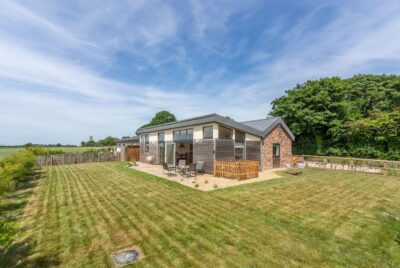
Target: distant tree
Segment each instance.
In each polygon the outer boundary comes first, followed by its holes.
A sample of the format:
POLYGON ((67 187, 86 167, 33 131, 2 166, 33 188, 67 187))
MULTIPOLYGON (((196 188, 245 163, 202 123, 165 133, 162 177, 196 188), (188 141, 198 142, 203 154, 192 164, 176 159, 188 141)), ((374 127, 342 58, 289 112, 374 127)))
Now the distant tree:
POLYGON ((111 136, 107 136, 106 138, 98 140, 99 141, 94 141, 93 138, 91 140, 87 141, 83 141, 81 142, 81 146, 86 147, 99 147, 112 146, 116 145, 116 142, 117 138, 111 136))
POLYGON ((89 147, 91 147, 96 146, 96 142, 94 140, 90 140, 86 142, 86 146, 89 147))
POLYGON ((158 111, 148 124, 143 125, 142 127, 146 127, 158 125, 162 124, 176 121, 176 119, 175 115, 167 111, 160 111, 159 113, 158 111))
POLYGON ((116 142, 117 138, 110 136, 109 136, 101 140, 100 140, 95 144, 98 146, 112 146, 116 145, 116 142))

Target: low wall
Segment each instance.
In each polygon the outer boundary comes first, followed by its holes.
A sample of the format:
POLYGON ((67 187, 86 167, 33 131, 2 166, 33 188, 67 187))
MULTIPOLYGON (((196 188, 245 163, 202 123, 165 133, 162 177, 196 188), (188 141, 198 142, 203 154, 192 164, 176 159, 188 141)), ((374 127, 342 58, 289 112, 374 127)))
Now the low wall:
POLYGON ((371 173, 379 174, 400 176, 400 161, 379 160, 373 159, 352 158, 340 157, 317 156, 313 155, 304 155, 304 161, 307 167, 318 168, 322 168, 342 170, 371 173))

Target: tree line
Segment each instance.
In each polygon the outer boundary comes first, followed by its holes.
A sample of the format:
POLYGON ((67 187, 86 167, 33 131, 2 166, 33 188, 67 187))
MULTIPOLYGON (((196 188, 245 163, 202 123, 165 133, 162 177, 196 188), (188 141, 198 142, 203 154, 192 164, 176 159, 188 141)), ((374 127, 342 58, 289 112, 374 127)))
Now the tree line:
POLYGON ((342 79, 338 77, 326 78, 306 82, 286 91, 284 96, 276 99, 272 102, 272 109, 269 115, 282 117, 295 135, 296 139, 293 144, 293 153, 360 157, 365 158, 379 158, 400 160, 400 76, 394 75, 357 75, 347 79, 342 79))

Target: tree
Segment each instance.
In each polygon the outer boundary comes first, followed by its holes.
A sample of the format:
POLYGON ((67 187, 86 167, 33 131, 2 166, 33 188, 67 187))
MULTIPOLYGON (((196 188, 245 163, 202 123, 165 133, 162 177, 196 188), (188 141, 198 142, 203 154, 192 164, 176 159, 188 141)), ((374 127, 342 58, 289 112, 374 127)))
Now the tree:
POLYGON ((346 79, 342 79, 338 77, 324 78, 299 85, 287 91, 285 95, 273 101, 270 115, 284 117, 285 121, 296 137, 293 147, 294 153, 315 154, 329 154, 335 152, 335 154, 349 154, 355 156, 365 155, 366 151, 377 151, 370 155, 383 155, 391 151, 398 150, 398 143, 392 137, 396 134, 394 129, 399 128, 396 109, 400 108, 400 76, 372 75, 359 75, 346 79))
POLYGON ((107 136, 106 138, 98 140, 97 142, 92 139, 94 138, 90 137, 89 141, 83 141, 81 142, 81 146, 86 147, 97 147, 112 146, 116 145, 116 142, 117 138, 111 136, 107 136))
POLYGON ((111 136, 107 136, 107 137, 103 139, 98 141, 96 144, 98 146, 112 146, 116 145, 116 142, 117 138, 111 136))
POLYGON ((162 124, 176 121, 176 119, 175 115, 167 111, 160 111, 159 113, 158 111, 148 124, 143 125, 142 127, 146 127, 158 125, 162 124))

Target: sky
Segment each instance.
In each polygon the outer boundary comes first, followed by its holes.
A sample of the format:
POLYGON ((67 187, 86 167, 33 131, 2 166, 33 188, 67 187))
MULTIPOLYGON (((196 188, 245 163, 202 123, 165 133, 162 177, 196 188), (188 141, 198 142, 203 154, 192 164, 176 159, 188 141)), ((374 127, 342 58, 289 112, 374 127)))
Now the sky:
POLYGON ((210 1, 96 0, 74 1, 1 0, 0 5, 0 144, 49 143, 78 144, 93 135, 95 140, 109 135, 119 137, 134 134, 137 128, 148 122, 157 111, 168 110, 181 119, 211 113, 216 113, 241 121, 265 118, 271 109, 271 101, 285 94, 285 91, 308 80, 334 76, 347 77, 362 73, 375 74, 400 74, 400 1, 339 1, 251 1, 210 1))

